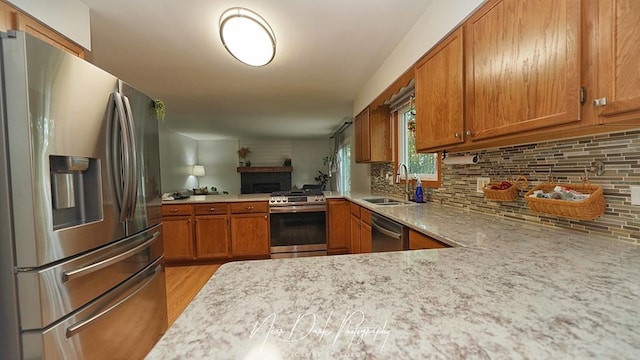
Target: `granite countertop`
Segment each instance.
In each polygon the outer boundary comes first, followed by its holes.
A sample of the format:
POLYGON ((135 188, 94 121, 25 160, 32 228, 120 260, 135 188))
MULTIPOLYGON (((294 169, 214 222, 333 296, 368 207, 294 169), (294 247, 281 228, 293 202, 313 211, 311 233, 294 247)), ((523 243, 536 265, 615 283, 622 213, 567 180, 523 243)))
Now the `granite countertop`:
POLYGON ((191 195, 189 198, 173 200, 163 200, 163 205, 182 204, 212 203, 217 202, 233 202, 256 201, 268 201, 270 193, 259 193, 257 194, 233 194, 211 195, 191 195))
POLYGON ((222 266, 149 354, 148 359, 425 359, 603 358, 636 359, 640 354, 640 247, 634 244, 582 234, 578 232, 534 225, 432 204, 417 204, 388 207, 367 205, 356 195, 352 200, 431 235, 462 246, 447 249, 234 262, 222 266))

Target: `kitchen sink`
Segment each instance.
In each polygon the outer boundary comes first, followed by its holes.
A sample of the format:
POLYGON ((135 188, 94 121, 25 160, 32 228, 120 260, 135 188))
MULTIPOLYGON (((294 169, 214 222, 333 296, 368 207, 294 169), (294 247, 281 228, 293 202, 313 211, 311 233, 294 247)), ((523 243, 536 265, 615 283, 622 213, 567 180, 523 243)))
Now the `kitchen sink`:
POLYGON ((378 198, 364 198, 363 200, 370 203, 377 205, 400 205, 411 204, 410 202, 384 197, 380 197, 378 198))

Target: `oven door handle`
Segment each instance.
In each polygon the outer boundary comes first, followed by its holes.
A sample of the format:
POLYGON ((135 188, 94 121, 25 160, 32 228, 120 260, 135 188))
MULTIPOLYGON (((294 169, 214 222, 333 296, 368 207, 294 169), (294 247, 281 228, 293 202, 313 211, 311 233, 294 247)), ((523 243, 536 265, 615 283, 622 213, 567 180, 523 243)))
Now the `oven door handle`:
POLYGON ((371 227, 385 235, 399 240, 402 239, 402 233, 397 233, 384 228, 374 222, 371 222, 371 227))
POLYGON ((272 213, 295 213, 318 212, 326 212, 326 205, 306 205, 304 206, 276 206, 270 207, 269 212, 272 213))

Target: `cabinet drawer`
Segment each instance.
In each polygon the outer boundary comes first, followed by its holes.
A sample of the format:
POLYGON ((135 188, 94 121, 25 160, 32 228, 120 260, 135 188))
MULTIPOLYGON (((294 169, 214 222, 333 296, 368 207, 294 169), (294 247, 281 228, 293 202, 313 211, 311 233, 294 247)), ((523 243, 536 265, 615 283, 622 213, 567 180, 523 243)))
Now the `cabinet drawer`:
POLYGON ((193 209, 192 205, 182 204, 180 205, 163 205, 162 208, 162 215, 165 216, 178 216, 191 215, 193 209))
POLYGON ((228 206, 227 204, 217 203, 211 204, 200 204, 194 206, 196 215, 206 215, 210 214, 221 215, 227 214, 228 206))
POLYGON ((241 202, 239 203, 231 203, 230 208, 231 206, 231 213, 235 214, 240 213, 264 213, 268 212, 268 202, 241 202))
POLYGON ((367 224, 371 225, 371 211, 365 208, 361 208, 360 211, 361 221, 367 224))
POLYGON ((352 215, 357 217, 360 218, 360 206, 352 202, 350 204, 350 210, 352 215))

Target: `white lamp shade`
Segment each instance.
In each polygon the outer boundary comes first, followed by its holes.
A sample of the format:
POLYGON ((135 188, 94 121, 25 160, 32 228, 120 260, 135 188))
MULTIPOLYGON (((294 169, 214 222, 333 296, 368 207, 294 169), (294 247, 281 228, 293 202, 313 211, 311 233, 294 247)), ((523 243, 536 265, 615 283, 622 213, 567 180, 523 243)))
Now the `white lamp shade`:
POLYGON ((197 177, 205 176, 205 169, 203 165, 194 165, 192 175, 196 176, 197 177))
POLYGON ((258 14, 248 9, 236 7, 228 9, 221 15, 219 25, 220 36, 223 44, 229 53, 241 62, 251 66, 263 66, 271 62, 275 55, 275 36, 269 24, 258 14))

